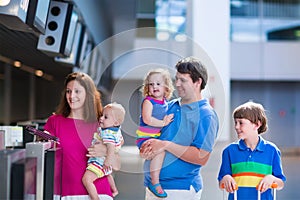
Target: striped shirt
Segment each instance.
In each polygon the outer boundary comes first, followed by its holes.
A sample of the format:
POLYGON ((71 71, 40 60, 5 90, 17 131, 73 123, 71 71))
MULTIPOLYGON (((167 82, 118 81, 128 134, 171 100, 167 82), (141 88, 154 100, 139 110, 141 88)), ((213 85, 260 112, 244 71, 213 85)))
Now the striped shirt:
MULTIPOLYGON (((161 128, 151 126, 144 123, 142 116, 140 116, 140 124, 137 131, 136 132, 137 137, 136 139, 136 143, 139 149, 143 142, 150 138, 157 138, 160 136, 161 132, 161 128)), ((153 105, 152 116, 153 117, 159 120, 163 120, 164 117, 167 113, 168 107, 166 99, 162 100, 163 101, 156 100, 152 98, 149 96, 148 96, 143 100, 149 100, 152 104, 153 105)))
MULTIPOLYGON (((259 183, 266 175, 271 174, 284 181, 287 179, 283 173, 281 162, 280 151, 276 145, 266 140, 259 136, 259 142, 257 146, 253 151, 245 145, 244 141, 240 140, 236 142, 231 144, 224 149, 222 156, 222 162, 219 173, 218 180, 220 181, 226 175, 231 175, 235 180, 238 186, 238 199, 257 199, 257 192, 256 187, 259 183)), ((271 189, 270 189, 263 193, 262 194, 261 199, 272 199, 271 189)), ((229 194, 229 199, 233 199, 233 195, 229 194)))

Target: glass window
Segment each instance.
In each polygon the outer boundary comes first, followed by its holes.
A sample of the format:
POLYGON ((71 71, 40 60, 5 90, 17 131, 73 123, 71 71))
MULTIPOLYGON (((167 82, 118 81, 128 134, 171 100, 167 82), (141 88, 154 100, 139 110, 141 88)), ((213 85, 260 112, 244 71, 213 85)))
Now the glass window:
POLYGON ((248 42, 257 42, 261 41, 282 40, 300 40, 300 11, 299 13, 300 5, 300 0, 230 0, 231 20, 231 41, 248 42))
POLYGON ((174 39, 178 41, 184 41, 185 39, 184 34, 185 36, 186 24, 186 0, 156 0, 155 22, 156 26, 156 38, 159 40, 163 40, 174 39))

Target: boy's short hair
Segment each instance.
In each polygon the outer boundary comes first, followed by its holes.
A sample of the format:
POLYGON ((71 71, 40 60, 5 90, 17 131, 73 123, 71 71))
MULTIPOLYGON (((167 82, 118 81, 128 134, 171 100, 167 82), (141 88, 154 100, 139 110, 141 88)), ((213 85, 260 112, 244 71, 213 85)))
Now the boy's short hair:
POLYGON ((257 125, 260 120, 261 124, 261 125, 258 130, 258 134, 260 134, 266 132, 268 128, 267 122, 267 118, 264 107, 261 104, 252 102, 253 101, 249 101, 237 107, 233 112, 233 118, 236 119, 243 119, 241 118, 247 119, 253 123, 257 125))
POLYGON ((106 108, 110 108, 112 111, 112 115, 113 113, 114 117, 116 120, 120 125, 124 122, 125 114, 126 113, 124 108, 121 104, 114 102, 112 103, 110 103, 105 106, 104 109, 106 108))

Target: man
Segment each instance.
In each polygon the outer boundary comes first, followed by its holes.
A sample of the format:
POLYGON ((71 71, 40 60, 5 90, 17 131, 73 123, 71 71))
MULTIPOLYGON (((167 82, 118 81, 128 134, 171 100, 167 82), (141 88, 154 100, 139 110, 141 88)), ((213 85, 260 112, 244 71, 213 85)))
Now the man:
MULTIPOLYGON (((176 75, 176 86, 178 94, 180 98, 170 101, 168 113, 174 113, 174 118, 172 123, 162 129, 162 136, 158 139, 151 139, 145 142, 140 149, 140 153, 142 157, 147 159, 144 166, 144 184, 148 187, 150 181, 149 160, 155 155, 163 151, 166 152, 164 163, 160 176, 160 186, 157 186, 157 191, 164 189, 166 191, 168 200, 200 200, 202 189, 202 178, 200 172, 200 168, 207 163, 209 157, 216 140, 219 127, 219 121, 216 113, 209 104, 208 100, 203 98, 202 91, 206 86, 208 74, 204 65, 197 59, 193 57, 188 57, 179 61, 176 65, 177 72, 176 75)), ((146 187, 146 200, 152 200, 159 199, 146 187)))

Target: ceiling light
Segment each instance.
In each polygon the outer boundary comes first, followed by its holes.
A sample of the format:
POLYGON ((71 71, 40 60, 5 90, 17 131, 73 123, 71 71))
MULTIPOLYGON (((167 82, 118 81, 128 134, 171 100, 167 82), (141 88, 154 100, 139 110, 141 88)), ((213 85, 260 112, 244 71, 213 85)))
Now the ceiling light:
POLYGON ((157 39, 160 41, 165 41, 169 39, 170 35, 168 32, 158 32, 157 35, 157 39))
POLYGON ((36 70, 35 73, 35 75, 40 77, 44 75, 42 74, 44 74, 42 70, 36 70))
POLYGON ((187 40, 187 36, 184 34, 178 34, 175 36, 175 40, 178 42, 185 42, 187 40))
POLYGON ((14 61, 13 65, 16 67, 18 67, 18 68, 22 66, 20 65, 22 65, 20 61, 14 61))
POLYGON ((0 0, 0 6, 7 6, 10 2, 10 0, 0 0))

